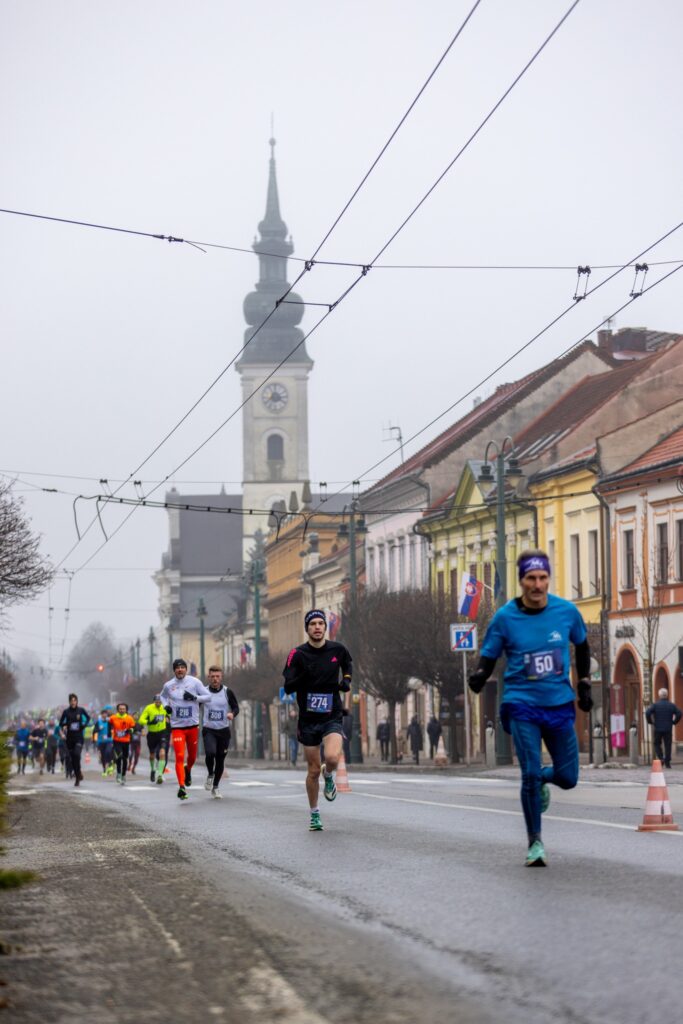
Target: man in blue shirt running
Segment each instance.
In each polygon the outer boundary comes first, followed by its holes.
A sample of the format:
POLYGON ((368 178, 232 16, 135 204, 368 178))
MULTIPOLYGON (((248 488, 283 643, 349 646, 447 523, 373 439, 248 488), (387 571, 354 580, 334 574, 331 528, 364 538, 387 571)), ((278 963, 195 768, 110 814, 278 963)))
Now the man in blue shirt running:
POLYGON ((541 834, 541 813, 549 807, 550 799, 549 782, 565 790, 575 787, 578 781, 579 757, 575 728, 575 695, 570 676, 569 642, 574 645, 578 683, 578 706, 584 711, 591 710, 590 653, 584 621, 574 604, 549 593, 550 565, 547 554, 539 550, 524 551, 517 560, 521 595, 507 603, 495 613, 487 631, 477 669, 469 678, 470 689, 479 694, 494 669, 497 658, 504 653, 507 658, 500 715, 504 730, 512 735, 522 774, 521 799, 528 835, 527 866, 545 866, 547 861, 541 834), (541 766, 541 741, 544 741, 553 765, 541 766))

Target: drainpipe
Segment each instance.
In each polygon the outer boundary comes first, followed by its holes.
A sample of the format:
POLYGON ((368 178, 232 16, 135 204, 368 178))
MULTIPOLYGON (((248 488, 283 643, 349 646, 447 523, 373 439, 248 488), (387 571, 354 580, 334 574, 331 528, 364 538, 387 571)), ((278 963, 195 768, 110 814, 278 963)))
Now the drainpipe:
MULTIPOLYGON (((604 750, 610 743, 610 754, 612 754, 609 727, 609 685, 608 681, 611 677, 610 655, 608 621, 608 614, 611 608, 612 583, 610 507, 598 489, 597 483, 591 489, 601 507, 601 513, 603 526, 602 533, 604 540, 601 546, 601 568, 603 583, 601 598, 602 609, 600 614, 601 628, 601 649, 600 656, 603 681, 602 687, 604 750)), ((593 466, 592 468, 599 472, 599 467, 593 466)))

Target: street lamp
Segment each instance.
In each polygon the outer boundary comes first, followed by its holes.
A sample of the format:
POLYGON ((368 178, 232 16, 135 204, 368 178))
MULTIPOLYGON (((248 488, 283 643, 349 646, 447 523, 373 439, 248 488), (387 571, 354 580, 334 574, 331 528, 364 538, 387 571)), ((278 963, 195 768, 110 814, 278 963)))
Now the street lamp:
POLYGON ((197 616, 199 620, 200 630, 200 677, 203 681, 205 677, 205 618, 208 614, 203 597, 200 597, 197 612, 197 616))
MULTIPOLYGON (((358 499, 355 495, 350 504, 344 508, 344 512, 348 511, 348 527, 344 521, 340 526, 338 532, 339 539, 349 541, 349 594, 352 617, 356 610, 357 602, 357 561, 356 540, 357 536, 363 536, 368 532, 363 515, 358 513, 358 499)), ((350 747, 351 763, 363 763, 361 734, 360 699, 358 683, 352 677, 351 690, 353 725, 350 747)), ((359 486, 359 481, 353 481, 354 489, 359 486)))
MULTIPOLYGON (((496 574, 498 578, 498 591, 496 602, 498 609, 507 602, 507 566, 505 524, 505 488, 506 482, 515 490, 523 476, 517 459, 511 455, 515 444, 510 436, 506 436, 500 444, 494 440, 489 441, 486 447, 484 461, 477 480, 485 500, 496 486, 496 574), (494 477, 489 459, 489 453, 492 449, 495 453, 496 472, 494 477)), ((503 728, 500 719, 500 706, 502 702, 503 681, 500 677, 497 682, 496 695, 496 765, 512 764, 512 758, 510 738, 503 728)))

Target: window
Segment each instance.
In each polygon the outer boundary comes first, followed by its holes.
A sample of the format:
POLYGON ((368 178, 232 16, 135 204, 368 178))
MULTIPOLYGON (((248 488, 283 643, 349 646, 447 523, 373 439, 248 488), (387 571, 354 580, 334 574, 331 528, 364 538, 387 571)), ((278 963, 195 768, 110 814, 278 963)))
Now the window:
POLYGON ((277 434, 272 434, 268 436, 267 443, 267 455, 268 461, 284 461, 284 445, 283 438, 277 434))
POLYGON ((623 566, 623 588, 629 590, 634 589, 635 583, 634 548, 634 533, 631 528, 630 530, 624 530, 622 536, 623 566))
POLYGON ((659 584, 668 582, 669 570, 668 523, 658 523, 657 528, 656 572, 657 572, 656 582, 659 584))
POLYGON ((385 545, 378 545, 378 576, 377 580, 378 586, 383 587, 386 583, 385 552, 385 545))
POLYGON ((676 521, 676 529, 677 535, 676 539, 677 563, 676 575, 678 580, 683 580, 683 519, 681 519, 676 521))
POLYGON ((450 574, 450 599, 451 611, 454 616, 458 613, 459 597, 457 587, 457 569, 451 569, 450 574))
POLYGON ((551 539, 548 543, 548 553, 551 570, 551 576, 555 571, 555 540, 551 539))
POLYGON ((409 583, 412 588, 417 588, 419 584, 417 576, 417 539, 411 536, 409 544, 409 583))
POLYGON ((592 530, 588 532, 588 563, 589 585, 589 595, 594 596, 598 594, 600 589, 599 570, 599 557, 598 534, 598 530, 592 530))
POLYGON ((577 533, 570 535, 570 567, 571 577, 572 599, 575 600, 582 598, 581 570, 580 561, 580 537, 577 533))

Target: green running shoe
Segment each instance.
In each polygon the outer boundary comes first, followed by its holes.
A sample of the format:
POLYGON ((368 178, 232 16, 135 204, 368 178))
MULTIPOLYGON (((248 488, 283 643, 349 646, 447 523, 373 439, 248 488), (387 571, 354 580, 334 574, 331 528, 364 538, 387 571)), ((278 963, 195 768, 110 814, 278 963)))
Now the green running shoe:
POLYGON ((525 865, 531 867, 542 866, 547 866, 547 861, 546 854, 543 843, 539 840, 535 840, 528 849, 525 865))
POLYGON ((324 798, 330 802, 335 800, 337 794, 337 790, 333 775, 324 775, 324 798))
POLYGON ((186 800, 190 798, 186 791, 185 787, 181 786, 180 785, 177 795, 180 800, 186 800))
POLYGON ((310 822, 309 827, 309 831, 323 831, 323 826, 320 817, 319 811, 311 812, 310 822))
POLYGON ((542 783, 540 789, 541 813, 546 812, 550 806, 551 796, 549 787, 547 783, 542 783))

